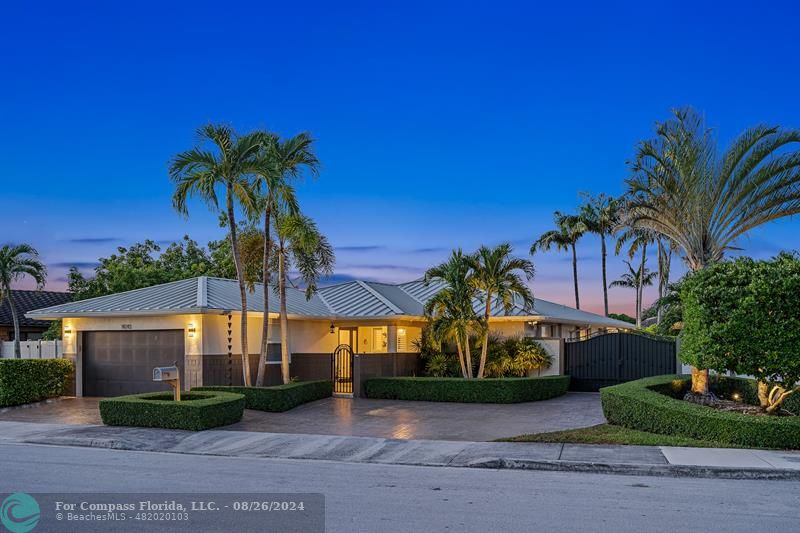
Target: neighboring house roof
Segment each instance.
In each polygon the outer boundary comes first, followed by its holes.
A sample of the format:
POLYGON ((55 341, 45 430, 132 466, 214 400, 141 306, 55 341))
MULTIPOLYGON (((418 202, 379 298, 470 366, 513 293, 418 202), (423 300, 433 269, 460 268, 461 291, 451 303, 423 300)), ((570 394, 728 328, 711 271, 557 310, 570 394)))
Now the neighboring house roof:
MULTIPOLYGON (((50 320, 43 320, 27 317, 26 313, 40 308, 59 305, 70 301, 71 297, 70 293, 62 292, 27 290, 13 290, 11 292, 20 327, 41 327, 46 328, 50 325, 50 320)), ((4 299, 0 308, 0 326, 6 327, 13 327, 13 321, 11 311, 8 300, 4 299)))
MULTIPOLYGON (((111 295, 73 302, 28 312, 29 317, 48 317, 173 314, 236 311, 241 309, 238 283, 234 280, 208 277, 199 277, 111 295)), ((304 291, 291 287, 286 288, 288 315, 314 318, 340 318, 363 319, 422 316, 425 302, 445 286, 441 283, 426 283, 419 280, 397 285, 364 281, 356 281, 320 288, 310 299, 306 299, 304 291)), ((525 309, 522 302, 516 301, 507 314, 499 301, 493 302, 492 317, 525 317, 587 325, 630 328, 631 324, 535 298, 533 309, 525 309)), ((263 284, 257 284, 248 296, 248 311, 263 312, 263 284)), ((274 290, 269 301, 269 312, 279 313, 279 300, 274 290)), ((477 313, 483 313, 484 303, 477 297, 473 303, 477 313)))

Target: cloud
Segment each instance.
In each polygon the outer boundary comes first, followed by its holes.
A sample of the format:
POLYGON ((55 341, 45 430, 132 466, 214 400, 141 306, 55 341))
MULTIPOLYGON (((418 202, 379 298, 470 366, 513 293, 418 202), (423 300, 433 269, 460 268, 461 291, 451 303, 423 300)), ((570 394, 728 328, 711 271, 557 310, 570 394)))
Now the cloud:
POLYGON ((410 251, 413 253, 431 253, 447 251, 449 248, 442 246, 435 246, 433 247, 425 247, 413 249, 410 251))
POLYGON ((374 251, 381 250, 386 247, 382 245, 352 245, 350 246, 337 246, 334 248, 338 251, 353 252, 369 252, 374 251))
POLYGON ((75 267, 79 269, 92 269, 98 266, 100 264, 97 262, 90 262, 74 261, 72 262, 67 261, 63 262, 51 263, 50 266, 62 268, 68 268, 75 267))
POLYGON ((87 238, 78 238, 68 239, 67 243, 68 242, 75 244, 103 244, 115 242, 121 242, 123 239, 119 237, 89 237, 87 238))
POLYGON ((363 279, 358 277, 347 274, 336 273, 322 278, 321 278, 319 282, 320 286, 325 286, 332 285, 349 282, 358 279, 363 279))
POLYGON ((379 270, 389 270, 412 271, 421 271, 426 269, 420 267, 389 264, 350 264, 346 265, 340 265, 340 268, 350 270, 354 269, 379 270))

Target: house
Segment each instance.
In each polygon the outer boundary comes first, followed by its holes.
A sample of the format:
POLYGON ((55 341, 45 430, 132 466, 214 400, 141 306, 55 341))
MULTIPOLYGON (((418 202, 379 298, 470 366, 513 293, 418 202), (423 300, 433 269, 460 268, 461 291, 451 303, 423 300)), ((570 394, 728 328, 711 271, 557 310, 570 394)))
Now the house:
MULTIPOLYGON (((71 297, 70 293, 62 292, 27 290, 13 290, 11 292, 20 328, 20 341, 37 340, 41 339, 42 335, 50 326, 52 320, 48 319, 31 318, 26 316, 28 312, 45 307, 56 306, 70 301, 71 297)), ((14 341, 14 328, 11 310, 7 297, 0 305, 0 341, 14 341)))
MULTIPOLYGON (((181 370, 184 387, 241 383, 240 330, 240 299, 237 281, 210 277, 198 277, 106 296, 53 306, 28 312, 28 318, 40 320, 63 319, 64 354, 76 361, 76 395, 105 396, 161 389, 149 380, 153 367, 176 363, 181 370)), ((322 288, 308 300, 302 290, 287 288, 291 374, 301 379, 331 379, 331 353, 344 344, 361 359, 363 375, 412 374, 420 371, 417 344, 425 323, 423 304, 444 286, 419 280, 398 284, 355 281, 322 288)), ((491 330, 501 336, 535 336, 557 353, 563 339, 603 330, 630 330, 630 324, 536 298, 533 311, 516 304, 508 314, 499 305, 492 308, 491 330)), ((248 296, 248 337, 251 371, 256 374, 263 321, 263 287, 259 283, 248 296)), ((268 348, 267 383, 280 382, 280 357, 279 302, 277 294, 269 300, 269 319, 272 325, 268 348)), ((475 300, 476 311, 482 313, 483 303, 475 300)), ((558 364, 550 372, 559 373, 558 364)))

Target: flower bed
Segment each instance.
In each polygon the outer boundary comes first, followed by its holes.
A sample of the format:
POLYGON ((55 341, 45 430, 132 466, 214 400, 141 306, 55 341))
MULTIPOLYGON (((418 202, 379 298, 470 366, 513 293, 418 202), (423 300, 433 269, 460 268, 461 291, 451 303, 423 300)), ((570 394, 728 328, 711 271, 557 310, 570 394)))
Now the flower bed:
MULTIPOLYGON (((601 397, 604 414, 610 423, 647 432, 680 436, 744 446, 795 449, 800 448, 800 416, 756 416, 698 405, 680 399, 689 387, 690 377, 681 375, 668 375, 647 378, 601 389, 601 397)), ((751 380, 734 380, 730 378, 718 377, 712 381, 712 389, 716 383, 716 392, 732 395, 742 387, 743 400, 753 399, 749 392, 745 393, 752 385, 744 383, 751 380)))
POLYGON ((429 401, 478 403, 515 403, 544 400, 565 394, 570 382, 569 376, 549 376, 529 378, 488 378, 478 379, 413 377, 375 378, 367 380, 365 384, 367 398, 372 398, 429 401))
POLYGON ((73 371, 72 362, 66 359, 1 359, 0 364, 0 407, 5 407, 35 402, 63 395, 73 371))
POLYGON ((332 381, 318 381, 296 382, 282 385, 267 387, 221 386, 194 387, 191 391, 216 391, 231 392, 244 395, 247 409, 251 409, 272 412, 283 412, 302 404, 332 396, 332 381))
POLYGON ((222 392, 192 392, 182 393, 181 402, 173 401, 173 392, 159 392, 117 397, 101 400, 99 404, 100 413, 104 424, 115 426, 130 426, 193 430, 197 431, 231 424, 241 420, 245 406, 244 395, 222 392))

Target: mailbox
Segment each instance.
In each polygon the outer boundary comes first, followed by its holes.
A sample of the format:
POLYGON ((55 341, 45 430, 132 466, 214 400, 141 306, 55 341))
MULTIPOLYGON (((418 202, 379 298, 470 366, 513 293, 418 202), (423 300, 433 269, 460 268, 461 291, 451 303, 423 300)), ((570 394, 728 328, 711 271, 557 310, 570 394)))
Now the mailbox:
POLYGON ((179 371, 177 366, 168 366, 166 367, 157 367, 153 369, 153 380, 158 382, 175 380, 179 379, 179 371))
POLYGON ((181 401, 181 393, 180 374, 176 362, 173 366, 159 367, 155 367, 153 370, 153 381, 169 383, 174 389, 174 397, 175 401, 181 401))

